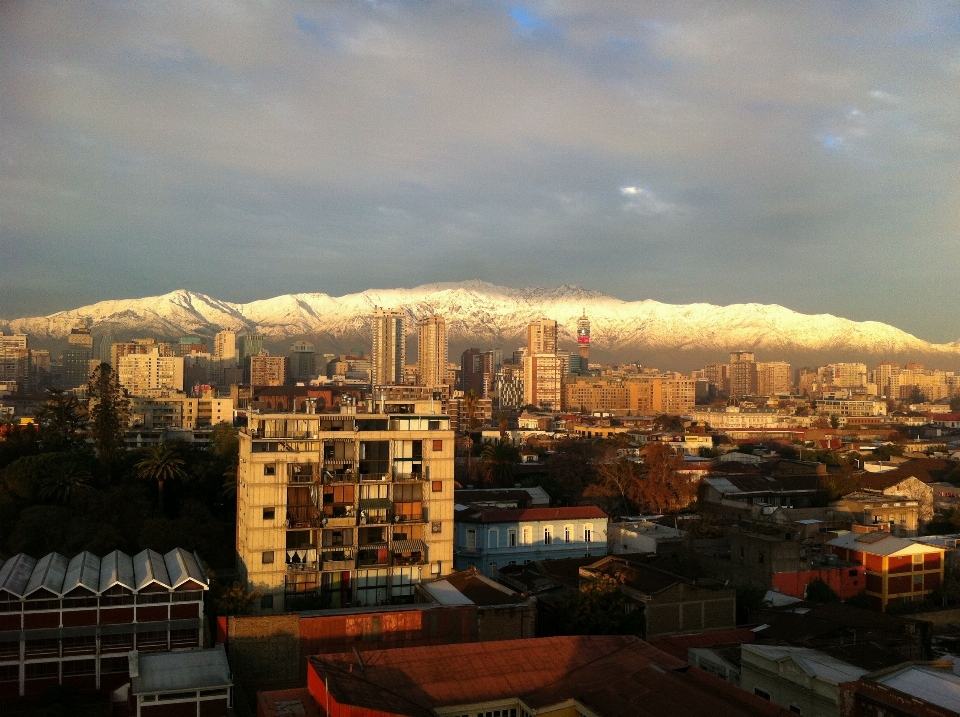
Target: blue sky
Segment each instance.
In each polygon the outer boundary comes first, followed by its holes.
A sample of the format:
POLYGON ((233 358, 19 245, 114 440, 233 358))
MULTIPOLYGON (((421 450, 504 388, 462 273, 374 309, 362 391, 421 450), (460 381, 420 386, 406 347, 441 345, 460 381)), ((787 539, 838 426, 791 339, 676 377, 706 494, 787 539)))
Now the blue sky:
POLYGON ((776 303, 801 311, 888 322, 933 342, 960 339, 960 182, 960 6, 936 2, 806 3, 438 2, 85 2, 0 4, 0 317, 36 315, 108 298, 140 297, 184 287, 236 302, 308 290, 340 294, 368 289, 477 278, 513 286, 579 284, 629 300, 650 298, 674 303, 776 303))

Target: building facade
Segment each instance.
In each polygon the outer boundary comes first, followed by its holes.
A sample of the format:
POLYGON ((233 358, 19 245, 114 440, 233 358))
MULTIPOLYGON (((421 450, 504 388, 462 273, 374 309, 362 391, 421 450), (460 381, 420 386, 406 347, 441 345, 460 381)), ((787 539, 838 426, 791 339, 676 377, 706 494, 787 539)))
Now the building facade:
POLYGON ((116 368, 119 382, 132 395, 148 395, 152 392, 167 390, 184 391, 184 358, 170 355, 164 355, 159 348, 153 347, 143 353, 133 353, 120 357, 116 368))
POLYGON ((127 680, 129 651, 147 652, 203 647, 203 602, 209 583, 198 556, 178 548, 163 555, 149 550, 131 556, 117 550, 101 558, 85 551, 69 559, 54 552, 38 560, 20 553, 0 563, 0 704, 6 699, 37 696, 50 686, 69 685, 86 690, 113 689, 127 680))
POLYGON ((280 612, 304 608, 401 603, 413 600, 415 585, 425 578, 447 574, 453 570, 453 505, 454 435, 447 416, 430 412, 430 404, 388 405, 386 414, 353 414, 348 407, 340 414, 264 414, 251 416, 248 428, 240 432, 237 533, 238 571, 248 589, 261 591, 260 612, 280 612))
POLYGON ((441 386, 445 384, 448 351, 445 321, 442 316, 432 315, 421 319, 418 324, 418 383, 423 386, 432 387, 441 386))
POLYGON ((372 343, 370 379, 372 385, 402 384, 404 368, 406 360, 406 315, 404 311, 376 308, 372 320, 372 343))

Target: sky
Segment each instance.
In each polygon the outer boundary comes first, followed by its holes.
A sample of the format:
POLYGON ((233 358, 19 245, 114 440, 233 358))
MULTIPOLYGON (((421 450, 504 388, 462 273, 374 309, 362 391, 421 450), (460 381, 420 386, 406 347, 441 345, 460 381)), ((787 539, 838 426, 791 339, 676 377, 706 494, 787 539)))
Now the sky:
POLYGON ((476 278, 514 287, 576 284, 624 299, 688 303, 775 303, 803 312, 887 322, 934 343, 960 340, 960 7, 952 2, 572 2, 423 1, 50 2, 0 2, 0 317, 36 316, 105 299, 143 297, 185 288, 237 303, 294 292, 344 293, 476 278))

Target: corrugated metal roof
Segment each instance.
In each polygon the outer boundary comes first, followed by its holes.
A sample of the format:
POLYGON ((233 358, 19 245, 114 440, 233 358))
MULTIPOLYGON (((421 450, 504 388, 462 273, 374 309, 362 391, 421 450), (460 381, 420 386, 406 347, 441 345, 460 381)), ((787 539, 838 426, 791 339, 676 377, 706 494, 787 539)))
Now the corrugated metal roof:
POLYGON ((77 588, 82 587, 94 593, 99 592, 101 561, 99 557, 85 551, 70 559, 65 576, 61 594, 65 595, 77 588))
POLYGON ((60 595, 69 561, 66 557, 57 553, 50 553, 39 560, 22 595, 26 596, 40 589, 44 589, 56 595, 60 595))
POLYGON ((37 563, 36 559, 25 554, 20 553, 7 560, 0 569, 0 589, 4 590, 19 597, 23 597, 25 589, 37 563))
POLYGON ((877 531, 869 533, 847 533, 827 543, 832 546, 840 547, 875 555, 889 556, 894 555, 907 555, 938 552, 943 552, 945 548, 927 545, 913 540, 897 537, 882 531, 877 531))
POLYGON ((164 561, 170 581, 170 586, 175 589, 187 581, 192 580, 206 587, 206 580, 205 575, 198 561, 194 555, 181 548, 175 548, 164 555, 164 561))
POLYGON ((422 584, 423 589, 442 605, 474 605, 475 603, 464 595, 446 580, 436 580, 438 581, 422 584))
POLYGON ((134 556, 133 565, 136 589, 139 590, 154 582, 158 583, 166 587, 171 587, 170 582, 163 556, 155 551, 147 549, 134 556))
POLYGON ((136 584, 132 557, 116 549, 101 560, 99 593, 101 593, 116 585, 122 586, 132 591, 136 589, 136 584))

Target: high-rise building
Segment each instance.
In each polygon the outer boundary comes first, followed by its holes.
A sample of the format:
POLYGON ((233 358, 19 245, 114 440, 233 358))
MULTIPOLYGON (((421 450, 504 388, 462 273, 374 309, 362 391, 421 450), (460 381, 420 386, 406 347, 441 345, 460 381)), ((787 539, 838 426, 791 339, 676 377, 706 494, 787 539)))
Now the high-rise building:
POLYGON ((184 358, 174 356, 164 356, 158 347, 152 347, 148 352, 128 354, 119 358, 117 369, 118 381, 133 395, 145 396, 153 392, 167 390, 182 391, 184 386, 184 358))
MULTIPOLYGON (((258 355, 263 349, 264 338, 262 334, 254 333, 245 333, 236 336, 236 354, 241 361, 245 362, 249 357, 258 355)), ((223 348, 226 350, 226 341, 223 348)))
POLYGON ((249 357, 250 371, 250 387, 271 386, 281 386, 287 383, 289 358, 282 356, 271 356, 268 351, 264 350, 257 355, 249 357))
POLYGON ((235 331, 231 330, 224 330, 217 333, 214 338, 214 349, 213 354, 214 358, 223 362, 230 360, 236 361, 237 355, 237 335, 235 331))
POLYGON ((868 380, 868 374, 866 365, 862 363, 834 363, 821 367, 819 372, 824 385, 829 386, 847 388, 863 388, 867 386, 868 380))
POLYGON ((303 340, 295 343, 290 347, 289 365, 290 375, 293 380, 299 382, 306 382, 318 378, 317 363, 315 349, 312 343, 303 340))
POLYGON ((791 365, 786 362, 760 362, 756 363, 757 377, 757 393, 761 396, 788 395, 792 393, 791 365))
POLYGON ((473 391, 479 396, 484 396, 484 374, 485 368, 484 353, 476 348, 470 348, 463 352, 461 356, 461 370, 460 374, 461 382, 461 388, 463 392, 473 391))
POLYGON ((109 363, 116 369, 119 365, 119 360, 124 356, 134 354, 145 354, 150 352, 154 349, 158 351, 159 356, 168 357, 173 357, 175 353, 168 343, 158 343, 156 339, 152 338, 142 338, 124 342, 115 342, 111 344, 110 358, 109 363))
POLYGON ((448 351, 445 322, 443 316, 433 315, 420 319, 418 326, 418 370, 419 384, 428 387, 434 387, 443 385, 445 380, 448 351))
POLYGON ((581 363, 582 370, 588 369, 589 356, 590 350, 590 322, 586 315, 584 310, 583 315, 577 320, 577 331, 578 353, 582 360, 581 363))
POLYGON ((406 357, 406 314, 399 310, 387 310, 376 307, 372 322, 371 382, 373 386, 403 384, 403 376, 406 357))
POLYGON ((631 412, 643 415, 655 415, 659 414, 682 415, 694 409, 696 402, 696 381, 692 378, 676 373, 666 373, 662 374, 642 374, 630 376, 624 381, 628 391, 628 407, 631 412))
POLYGON ((249 426, 241 431, 237 511, 237 553, 239 578, 248 590, 262 593, 257 609, 262 613, 281 613, 289 610, 413 603, 418 582, 448 574, 453 568, 454 516, 453 512, 454 438, 449 417, 430 412, 430 403, 416 403, 400 406, 386 404, 386 414, 358 414, 343 406, 338 414, 260 414, 249 417, 249 426))
POLYGON ((527 329, 527 353, 530 354, 540 353, 545 354, 556 354, 557 348, 557 321, 544 319, 530 323, 527 329))
POLYGON ((180 341, 177 345, 175 351, 176 355, 183 357, 193 353, 208 353, 206 339, 194 336, 181 337, 180 341))
POLYGON ((93 357, 93 337, 86 322, 81 320, 72 330, 68 338, 68 345, 64 350, 62 358, 62 375, 61 382, 65 388, 70 389, 87 384, 90 378, 89 365, 93 357))
POLYGON ((739 351, 730 353, 729 377, 730 381, 730 394, 732 398, 740 398, 751 395, 756 395, 758 378, 754 352, 739 351))

